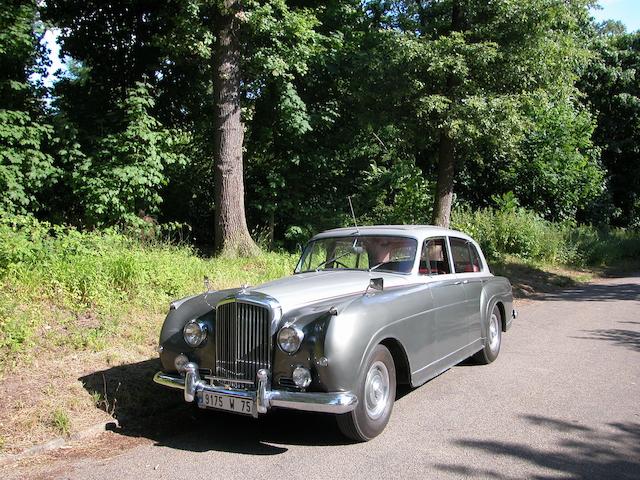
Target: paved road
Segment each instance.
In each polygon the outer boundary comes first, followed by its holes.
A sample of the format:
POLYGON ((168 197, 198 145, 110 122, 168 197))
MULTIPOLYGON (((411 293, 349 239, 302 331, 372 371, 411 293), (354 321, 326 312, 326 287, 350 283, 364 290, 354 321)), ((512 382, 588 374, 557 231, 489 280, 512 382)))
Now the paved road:
MULTIPOLYGON (((406 391, 396 403, 390 423, 381 436, 365 444, 348 444, 342 439, 330 417, 289 412, 275 413, 259 421, 220 414, 199 415, 188 427, 134 444, 115 457, 100 459, 81 457, 61 470, 48 470, 54 478, 88 479, 239 478, 261 479, 372 478, 492 478, 496 479, 547 478, 640 479, 640 276, 612 279, 546 296, 544 300, 530 302, 520 306, 520 316, 503 340, 503 349, 498 360, 489 366, 457 366, 418 389, 406 391)), ((112 433, 109 441, 117 445, 119 434, 112 433)))

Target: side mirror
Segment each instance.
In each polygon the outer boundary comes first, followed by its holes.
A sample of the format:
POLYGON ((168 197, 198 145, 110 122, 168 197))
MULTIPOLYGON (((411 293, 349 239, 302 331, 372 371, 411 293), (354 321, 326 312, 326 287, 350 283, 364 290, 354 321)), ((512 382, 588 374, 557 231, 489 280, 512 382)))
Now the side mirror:
POLYGON ((371 278, 369 284, 368 289, 370 289, 378 291, 383 291, 383 285, 384 283, 383 278, 371 278))

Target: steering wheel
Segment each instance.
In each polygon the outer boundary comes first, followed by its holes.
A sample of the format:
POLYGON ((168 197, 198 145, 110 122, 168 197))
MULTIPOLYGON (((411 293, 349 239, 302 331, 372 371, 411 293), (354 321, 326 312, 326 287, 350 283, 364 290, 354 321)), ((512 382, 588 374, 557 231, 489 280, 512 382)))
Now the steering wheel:
POLYGON ((338 260, 334 260, 333 264, 336 265, 342 266, 344 268, 348 268, 346 269, 351 268, 345 265, 345 264, 338 260))

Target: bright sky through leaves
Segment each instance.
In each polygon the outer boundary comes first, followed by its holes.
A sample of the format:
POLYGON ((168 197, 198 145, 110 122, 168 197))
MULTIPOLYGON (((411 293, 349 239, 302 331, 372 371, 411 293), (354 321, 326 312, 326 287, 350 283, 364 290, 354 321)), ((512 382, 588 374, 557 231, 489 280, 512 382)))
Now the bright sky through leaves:
POLYGON ((609 19, 621 21, 626 27, 629 32, 632 32, 640 29, 640 1, 636 0, 600 0, 600 5, 602 6, 602 10, 591 10, 595 18, 600 21, 609 19))

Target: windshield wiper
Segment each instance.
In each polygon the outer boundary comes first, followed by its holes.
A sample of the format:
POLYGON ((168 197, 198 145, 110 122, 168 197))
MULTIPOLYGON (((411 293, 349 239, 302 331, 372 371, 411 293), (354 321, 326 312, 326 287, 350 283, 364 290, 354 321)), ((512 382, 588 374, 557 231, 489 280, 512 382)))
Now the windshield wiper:
POLYGON ((374 270, 388 262, 384 261, 386 262, 382 262, 368 269, 369 273, 370 272, 374 270))
POLYGON ((339 259, 351 254, 361 255, 364 251, 363 247, 357 245, 358 241, 357 236, 352 243, 350 250, 343 253, 325 261, 319 264, 315 269, 316 272, 320 270, 320 268, 327 264, 332 263, 339 259))
POLYGON ((341 258, 352 253, 353 252, 346 252, 342 254, 327 260, 319 264, 315 269, 316 272, 320 270, 320 268, 327 264, 332 263, 341 258))

